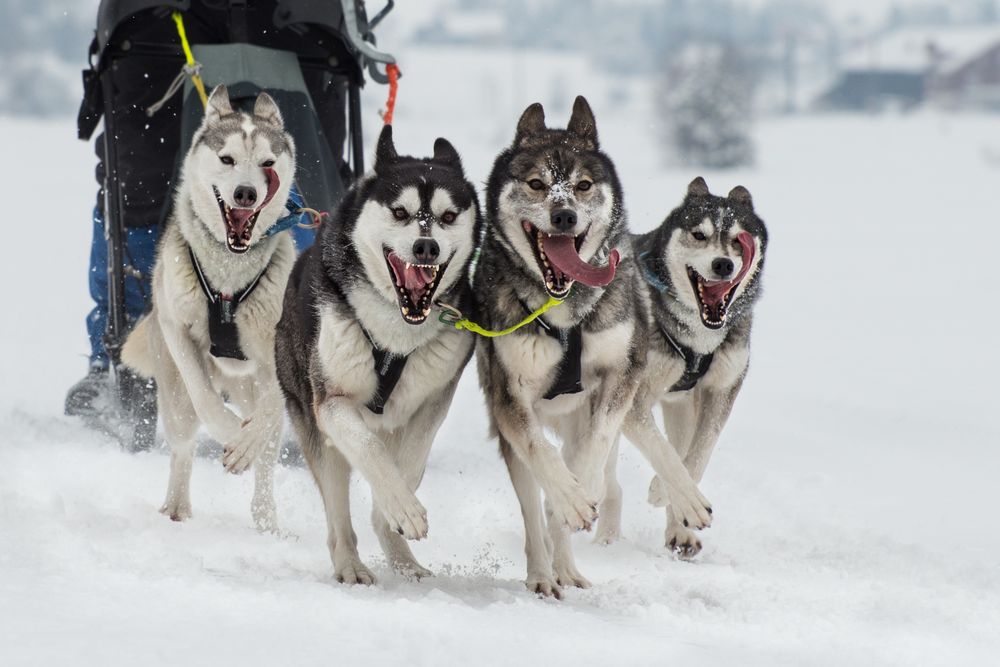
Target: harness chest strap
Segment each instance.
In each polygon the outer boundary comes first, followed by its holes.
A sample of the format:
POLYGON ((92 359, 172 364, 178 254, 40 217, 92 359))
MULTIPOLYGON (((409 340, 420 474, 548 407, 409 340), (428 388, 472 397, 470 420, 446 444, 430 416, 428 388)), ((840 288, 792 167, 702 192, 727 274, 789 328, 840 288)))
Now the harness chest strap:
POLYGON ((374 368, 378 381, 375 393, 366 406, 372 413, 381 415, 384 411, 384 407, 396 386, 408 361, 408 355, 394 355, 389 351, 381 349, 367 330, 362 326, 362 330, 372 347, 374 368))
MULTIPOLYGON (((558 329, 549 324, 541 316, 536 316, 534 321, 545 333, 559 342, 563 350, 563 354, 556 371, 556 376, 550 388, 543 398, 549 400, 553 399, 558 396, 579 393, 583 391, 582 378, 582 325, 577 325, 568 329, 558 329)), ((528 313, 532 312, 522 300, 521 305, 528 313)))
POLYGON ((223 294, 213 289, 208 282, 193 249, 189 248, 189 255, 200 286, 208 301, 208 318, 210 342, 210 353, 216 358, 230 358, 243 361, 248 360, 241 349, 235 317, 237 308, 254 290, 270 264, 266 265, 246 287, 231 295, 223 294))
POLYGON ((685 366, 683 375, 668 391, 673 392, 691 390, 697 383, 710 369, 714 357, 714 353, 702 355, 695 352, 689 348, 681 345, 660 325, 658 329, 670 348, 683 359, 685 366))

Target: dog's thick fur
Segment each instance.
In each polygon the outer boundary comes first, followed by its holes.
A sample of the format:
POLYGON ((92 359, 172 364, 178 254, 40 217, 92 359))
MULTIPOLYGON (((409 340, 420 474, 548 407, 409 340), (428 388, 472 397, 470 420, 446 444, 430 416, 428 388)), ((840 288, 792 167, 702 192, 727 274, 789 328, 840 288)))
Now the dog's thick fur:
MULTIPOLYGON (((540 308, 561 284, 545 271, 547 255, 534 252, 532 239, 573 235, 580 259, 595 266, 607 264, 614 248, 622 255, 617 274, 607 287, 590 287, 577 280, 563 303, 544 314, 545 323, 562 330, 582 327, 581 371, 583 392, 544 398, 554 382, 564 349, 560 342, 534 324, 503 337, 484 339, 477 351, 479 371, 491 419, 522 510, 526 530, 527 587, 542 595, 561 596, 561 586, 590 586, 576 567, 570 545, 570 532, 590 528, 597 518, 597 502, 610 509, 599 527, 598 539, 607 542, 617 537, 620 494, 615 478, 616 438, 643 373, 647 337, 641 287, 626 226, 621 187, 612 162, 599 148, 594 116, 585 99, 578 96, 567 129, 547 129, 541 104, 531 105, 520 118, 513 145, 498 155, 487 188, 487 229, 474 282, 478 319, 490 329, 503 329, 523 320, 529 310, 540 308), (570 232, 557 227, 557 217, 572 210, 578 222, 570 232), (562 454, 547 439, 544 428, 554 429, 563 441, 562 454), (545 516, 539 496, 539 485, 545 493, 545 516), (605 473, 611 487, 605 493, 605 473)), ((689 522, 699 523, 707 506, 690 484, 689 522)))
POLYGON ((285 131, 279 110, 268 94, 259 95, 252 114, 233 110, 226 87, 220 85, 211 95, 205 117, 184 160, 172 214, 159 245, 152 281, 152 308, 131 333, 123 350, 123 361, 142 375, 156 379, 159 412, 171 451, 171 472, 162 512, 177 521, 191 517, 190 482, 197 428, 204 424, 212 438, 224 445, 223 463, 227 471, 239 473, 254 465, 255 489, 251 508, 256 525, 263 530, 276 529, 272 473, 283 421, 282 402, 274 364, 274 333, 280 314, 283 292, 296 255, 289 233, 263 236, 283 211, 295 170, 294 143, 285 131), (238 307, 235 318, 240 346, 247 361, 214 357, 210 352, 207 298, 200 286, 189 252, 195 254, 210 286, 226 295, 239 292, 263 272, 258 285, 238 307), (222 206, 238 209, 234 193, 238 187, 254 186, 257 192, 268 192, 268 182, 261 165, 272 168, 280 183, 271 200, 261 208, 245 244, 239 239, 235 250, 222 206), (239 415, 226 406, 227 400, 236 406, 239 415))
POLYGON ((376 579, 359 557, 349 507, 350 471, 355 467, 372 486, 372 522, 386 556, 393 569, 415 578, 430 574, 414 557, 405 540, 425 538, 428 528, 426 512, 416 495, 432 442, 451 402, 462 371, 473 353, 473 336, 428 318, 430 299, 443 301, 468 312, 472 303, 467 274, 482 221, 474 186, 465 179, 458 154, 445 139, 436 140, 433 158, 399 157, 393 145, 391 127, 386 125, 379 140, 374 169, 350 189, 332 219, 323 224, 316 244, 299 259, 288 285, 276 345, 279 375, 289 414, 322 497, 328 521, 328 544, 338 582, 371 584, 376 579), (409 357, 381 415, 369 408, 380 386, 373 362, 373 346, 391 355, 409 357), (415 298, 399 276, 421 262, 438 268, 427 267, 437 281, 436 293, 415 298), (418 258, 418 243, 432 240, 439 245, 438 259, 418 258))
MULTIPOLYGON (((635 252, 650 279, 643 282, 650 299, 650 336, 646 371, 625 425, 624 434, 642 448, 662 457, 680 458, 694 480, 700 482, 713 449, 726 422, 748 367, 752 309, 760 293, 760 279, 767 243, 767 230, 755 212, 750 194, 744 187, 735 187, 727 197, 713 196, 702 178, 692 181, 682 205, 674 210, 657 230, 633 238, 635 252), (746 258, 736 237, 744 231, 752 238, 754 253, 746 274, 731 290, 719 324, 716 312, 710 318, 698 294, 698 282, 726 277, 715 274, 715 262, 721 259, 731 275, 738 275, 746 258), (690 390, 670 391, 685 372, 685 364, 669 339, 699 355, 714 355, 708 370, 690 390), (669 442, 653 425, 652 409, 661 404, 669 442)), ((672 487, 674 482, 658 469, 648 492, 651 504, 667 507, 666 546, 682 558, 691 558, 699 552, 702 544, 677 508, 672 487)))

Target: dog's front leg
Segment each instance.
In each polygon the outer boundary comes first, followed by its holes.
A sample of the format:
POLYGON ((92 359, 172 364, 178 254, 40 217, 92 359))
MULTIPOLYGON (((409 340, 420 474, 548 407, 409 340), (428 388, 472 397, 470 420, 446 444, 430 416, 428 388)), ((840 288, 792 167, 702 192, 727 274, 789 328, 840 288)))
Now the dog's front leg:
MULTIPOLYGON (((426 464, 435 436, 447 413, 457 387, 457 379, 444 389, 428 398, 395 437, 394 455, 396 463, 408 486, 414 493, 419 486, 426 468, 426 464)), ((409 578, 419 579, 434 574, 416 560, 406 541, 395 531, 391 529, 383 514, 377 507, 373 507, 372 516, 373 526, 387 560, 395 571, 409 578)))
POLYGON ((698 530, 711 524, 711 506, 700 492, 676 450, 659 430, 652 416, 652 406, 648 398, 652 394, 643 388, 636 393, 636 399, 623 421, 622 432, 640 451, 649 462, 660 479, 664 481, 670 504, 682 524, 698 530))
POLYGON ((229 472, 240 473, 253 465, 254 471, 254 491, 251 507, 253 518, 258 530, 272 532, 277 530, 276 510, 273 492, 273 469, 277 460, 284 415, 284 404, 274 370, 264 366, 256 376, 246 379, 230 393, 230 397, 249 419, 236 440, 224 448, 223 463, 229 472))
POLYGON ((243 420, 225 406, 221 396, 213 389, 204 366, 201 353, 186 331, 164 314, 166 311, 158 311, 160 327, 167 347, 190 397, 196 414, 208 430, 211 437, 221 443, 226 444, 234 440, 240 433, 243 420))
POLYGON ((375 503, 381 510, 391 529, 407 539, 420 539, 426 536, 428 527, 425 509, 413 493, 384 444, 369 428, 352 400, 344 396, 329 396, 315 406, 316 419, 321 429, 354 468, 358 470, 371 486, 375 503))
POLYGON ((525 404, 520 397, 498 396, 493 400, 492 411, 498 430, 515 454, 526 466, 544 492, 556 520, 562 522, 572 531, 589 530, 597 517, 597 500, 588 496, 555 447, 546 439, 540 422, 533 408, 525 404))
MULTIPOLYGON (((703 477, 708 461, 728 418, 742 382, 741 380, 737 385, 728 391, 705 387, 697 387, 697 418, 692 440, 683 462, 693 481, 698 484, 703 477)), ((698 554, 702 547, 701 542, 693 532, 674 502, 672 497, 667 509, 667 525, 665 535, 666 546, 683 558, 688 559, 698 554)))

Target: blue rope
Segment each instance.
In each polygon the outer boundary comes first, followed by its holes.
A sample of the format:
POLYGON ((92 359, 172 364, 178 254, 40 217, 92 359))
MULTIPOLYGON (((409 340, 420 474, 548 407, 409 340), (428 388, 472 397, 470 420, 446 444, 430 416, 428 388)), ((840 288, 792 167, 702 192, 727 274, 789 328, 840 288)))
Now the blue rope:
POLYGON ((665 292, 669 290, 669 286, 660 279, 649 267, 645 261, 645 258, 651 253, 648 251, 639 254, 639 263, 642 269, 643 275, 646 281, 652 286, 660 292, 665 292))
POLYGON ((304 198, 298 190, 297 185, 293 182, 287 199, 285 205, 288 214, 278 219, 275 224, 265 232, 264 238, 266 238, 292 228, 299 224, 308 225, 312 223, 312 218, 309 213, 301 210, 305 205, 304 198))

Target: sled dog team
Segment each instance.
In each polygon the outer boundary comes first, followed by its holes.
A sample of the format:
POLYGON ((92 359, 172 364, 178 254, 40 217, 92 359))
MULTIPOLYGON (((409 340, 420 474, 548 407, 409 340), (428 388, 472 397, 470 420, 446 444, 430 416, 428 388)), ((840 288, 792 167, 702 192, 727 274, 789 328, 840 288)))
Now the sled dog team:
POLYGON ((575 565, 570 534, 596 526, 596 540, 607 543, 619 538, 622 493, 615 475, 620 433, 636 445, 655 470, 648 500, 666 508, 666 546, 686 559, 702 548, 695 532, 710 525, 713 509, 697 487, 748 368, 752 308, 759 294, 767 234, 746 188, 736 187, 725 197, 713 195, 701 177, 691 183, 682 203, 652 233, 628 233, 622 191, 613 162, 600 148, 594 115, 584 97, 577 97, 566 129, 548 128, 540 103, 527 108, 489 176, 484 212, 454 146, 437 138, 430 158, 398 155, 389 125, 380 133, 373 170, 357 181, 319 231, 315 244, 297 258, 289 234, 268 233, 281 216, 295 173, 295 147, 273 99, 261 93, 251 112, 235 109, 224 86, 217 87, 182 166, 182 175, 154 271, 152 311, 137 324, 122 353, 126 364, 157 381, 160 414, 171 453, 169 483, 162 512, 177 521, 191 517, 190 482, 197 430, 202 426, 224 446, 222 463, 232 473, 254 468, 253 518, 260 530, 276 529, 272 473, 286 410, 324 502, 334 574, 340 582, 373 584, 375 577, 359 556, 350 510, 350 472, 358 470, 373 489, 372 524, 392 569, 416 578, 432 574, 415 560, 407 542, 427 536, 428 515, 416 495, 432 443, 453 399, 460 376, 475 352, 486 407, 524 517, 528 590, 559 597, 562 587, 591 585, 575 565), (453 324, 458 316, 488 332, 504 335, 478 336, 453 324), (662 410, 666 433, 653 420, 656 409, 662 410))

